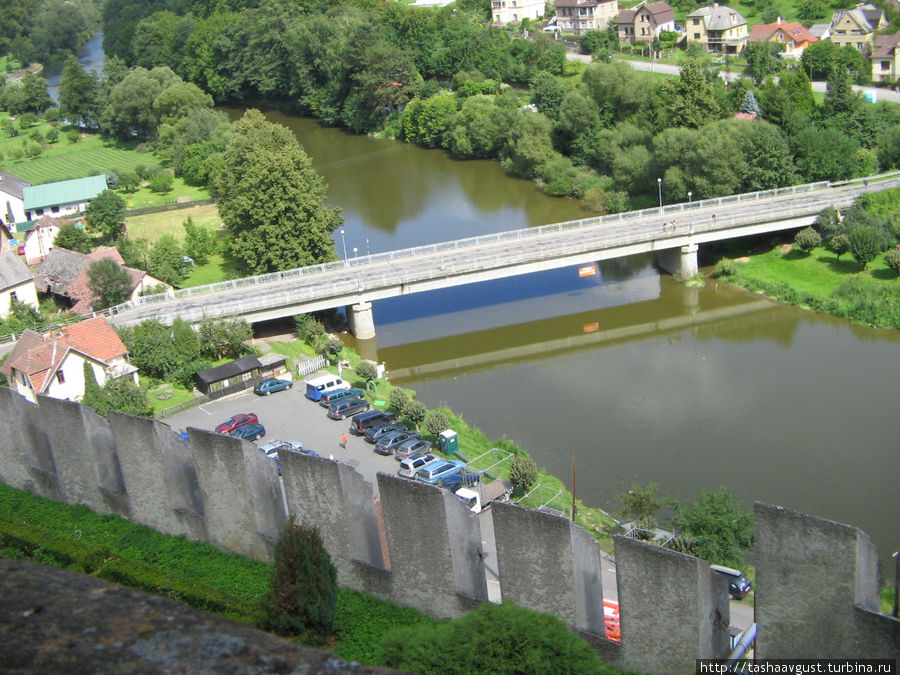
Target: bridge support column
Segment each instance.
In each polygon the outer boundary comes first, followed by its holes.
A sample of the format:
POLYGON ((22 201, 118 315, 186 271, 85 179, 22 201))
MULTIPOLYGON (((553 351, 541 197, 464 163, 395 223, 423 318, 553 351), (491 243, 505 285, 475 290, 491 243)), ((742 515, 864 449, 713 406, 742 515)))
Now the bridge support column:
POLYGON ((686 280, 696 275, 699 271, 697 254, 698 248, 698 244, 689 244, 679 249, 667 249, 660 252, 658 257, 659 265, 666 271, 673 275, 678 276, 681 280, 686 280))
POLYGON ((372 307, 371 302, 362 302, 347 307, 347 317, 350 330, 358 340, 364 340, 376 337, 372 307))

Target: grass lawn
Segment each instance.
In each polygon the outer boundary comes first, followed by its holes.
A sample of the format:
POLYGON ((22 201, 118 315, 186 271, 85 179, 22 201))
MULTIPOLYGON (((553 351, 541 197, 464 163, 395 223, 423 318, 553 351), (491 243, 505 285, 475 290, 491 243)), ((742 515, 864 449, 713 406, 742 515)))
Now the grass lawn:
POLYGON ((816 248, 808 255, 796 248, 783 255, 777 247, 768 252, 750 257, 750 262, 738 266, 738 275, 770 282, 783 282, 799 291, 824 297, 830 296, 838 286, 852 275, 863 273, 880 280, 888 280, 897 277, 884 263, 884 254, 879 255, 865 270, 848 254, 844 254, 839 261, 835 254, 822 247, 816 248))
POLYGON ((212 255, 206 265, 196 266, 193 271, 181 284, 182 288, 201 286, 227 280, 229 276, 226 271, 225 260, 223 256, 219 255, 212 255))
POLYGON ((180 240, 186 235, 182 224, 190 217, 195 224, 203 226, 214 232, 218 231, 222 223, 216 204, 192 207, 157 213, 127 217, 125 223, 129 237, 146 239, 154 241, 164 234, 169 234, 180 240))
POLYGON ((192 201, 206 200, 210 198, 208 191, 202 187, 187 185, 181 177, 174 177, 173 188, 169 193, 161 194, 152 192, 148 186, 144 185, 134 192, 130 193, 119 190, 119 194, 125 199, 127 208, 141 208, 165 205, 176 203, 178 197, 187 197, 192 201))

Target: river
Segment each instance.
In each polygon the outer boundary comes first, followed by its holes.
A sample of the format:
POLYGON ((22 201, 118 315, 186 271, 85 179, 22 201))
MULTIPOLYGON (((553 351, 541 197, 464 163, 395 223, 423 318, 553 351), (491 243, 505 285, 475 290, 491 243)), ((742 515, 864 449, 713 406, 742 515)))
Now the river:
MULTIPOLYGON (((618 495, 637 483, 659 482, 662 494, 689 501, 702 489, 729 488, 747 509, 758 499, 858 526, 873 536, 884 561, 900 542, 896 519, 900 509, 897 409, 900 333, 853 326, 847 322, 766 301, 758 296, 713 280, 703 289, 690 289, 657 271, 648 255, 600 263, 597 276, 581 278, 573 268, 375 302, 377 358, 385 362, 394 383, 414 390, 430 408, 445 403, 492 437, 510 437, 530 452, 538 463, 571 485, 572 455, 576 462, 576 493, 584 502, 615 511, 618 495)), ((576 202, 545 197, 530 183, 505 177, 495 162, 456 162, 443 153, 324 128, 315 121, 269 111, 269 119, 291 127, 330 186, 329 200, 344 209, 344 234, 334 233, 337 249, 348 256, 584 217, 576 202)))

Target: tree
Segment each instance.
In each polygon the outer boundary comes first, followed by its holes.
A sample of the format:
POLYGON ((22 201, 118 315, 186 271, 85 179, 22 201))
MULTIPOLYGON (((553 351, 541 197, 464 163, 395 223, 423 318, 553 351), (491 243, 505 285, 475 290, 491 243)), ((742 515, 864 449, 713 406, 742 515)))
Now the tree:
POLYGON ((760 121, 755 121, 742 146, 744 161, 742 172, 742 188, 747 191, 765 190, 792 185, 798 181, 789 144, 783 133, 774 125, 760 121))
POLYGON ((819 213, 816 220, 816 224, 819 231, 826 240, 830 239, 837 234, 843 232, 842 220, 838 211, 834 207, 829 206, 819 213))
POLYGON ((173 348, 172 328, 157 320, 146 320, 135 326, 119 330, 120 337, 131 355, 132 361, 143 373, 150 377, 158 379, 166 379, 169 374, 181 366, 183 355, 179 355, 173 348))
POLYGON ((559 155, 553 148, 551 137, 552 123, 545 115, 529 110, 517 110, 513 118, 513 126, 509 132, 506 145, 502 152, 504 158, 502 164, 503 170, 514 176, 531 179, 535 176, 539 167, 555 158, 559 155))
POLYGON ((181 245, 172 234, 165 234, 160 236, 152 246, 148 255, 148 266, 147 271, 154 277, 168 284, 177 285, 183 280, 188 270, 188 265, 184 259, 184 253, 181 245))
POLYGON ((821 0, 797 0, 796 6, 797 10, 797 15, 800 20, 804 22, 813 22, 824 15, 826 10, 821 0))
POLYGON ((388 402, 390 406, 402 414, 402 413, 406 406, 412 398, 409 391, 398 387, 392 390, 389 395, 388 402))
POLYGON ((28 112, 41 113, 53 104, 53 102, 49 95, 47 81, 43 78, 34 74, 30 71, 26 71, 22 79, 21 90, 21 94, 22 110, 28 112))
POLYGON ((320 322, 311 314, 302 314, 294 317, 297 334, 300 339, 311 345, 321 336, 326 333, 324 325, 320 322))
POLYGON ((90 252, 91 246, 91 239, 84 229, 74 224, 66 224, 61 227, 54 240, 54 246, 86 254, 90 252))
POLYGON ((742 102, 740 106, 740 113, 756 114, 758 117, 762 117, 762 112, 754 94, 752 90, 748 90, 745 94, 742 102))
POLYGON ((129 193, 132 193, 136 191, 140 183, 140 179, 136 172, 127 170, 119 173, 118 178, 119 183, 122 189, 129 193))
POLYGON ((536 673, 552 671, 561 675, 592 673, 603 675, 614 671, 602 664, 593 649, 557 617, 509 604, 498 605, 485 603, 463 617, 449 621, 401 627, 389 632, 380 645, 380 665, 407 672, 426 673, 447 672, 447 664, 452 662, 455 672, 475 672, 509 675, 516 673, 536 673))
POLYGON ((827 240, 827 248, 836 254, 838 261, 840 256, 850 250, 850 239, 846 234, 840 233, 827 240))
POLYGON ((367 361, 361 361, 355 368, 356 375, 364 380, 366 384, 366 388, 369 388, 370 383, 377 377, 377 370, 375 365, 367 361))
POLYGON ((263 627, 284 636, 300 635, 309 631, 324 637, 331 631, 337 607, 337 572, 325 547, 317 528, 297 526, 292 515, 287 522, 281 539, 276 546, 274 563, 268 591, 262 602, 263 627))
POLYGON ((119 265, 113 260, 108 258, 103 258, 90 264, 87 271, 88 277, 88 288, 96 299, 91 305, 94 310, 104 309, 124 302, 130 296, 132 288, 131 278, 126 270, 119 265))
POLYGON ((164 194, 172 190, 174 181, 174 177, 167 171, 163 170, 153 174, 149 181, 150 190, 154 192, 164 194))
POLYGON ((292 132, 284 127, 267 122, 258 110, 250 110, 235 125, 235 132, 223 154, 222 165, 216 175, 219 211, 232 235, 231 253, 249 271, 260 273, 293 268, 336 259, 331 233, 341 222, 338 209, 324 206, 326 189, 324 181, 312 168, 310 161, 292 132))
POLYGON ((703 71, 697 59, 689 58, 682 67, 680 76, 677 80, 665 82, 662 86, 663 94, 671 119, 672 126, 684 126, 698 128, 721 116, 722 111, 712 84, 703 71))
POLYGON ((449 428, 449 421, 447 417, 444 413, 437 411, 433 411, 428 417, 425 423, 425 427, 428 434, 437 438, 441 433, 449 428))
POLYGON ((421 424, 425 419, 427 415, 427 408, 423 402, 414 399, 409 401, 402 407, 402 415, 412 423, 414 424, 417 431, 419 430, 421 424))
POLYGON ((849 230, 849 250, 854 259, 866 269, 868 264, 882 251, 883 236, 877 227, 869 226, 856 226, 849 230))
POLYGON ((808 254, 815 248, 821 245, 822 239, 818 232, 810 226, 799 231, 795 236, 795 244, 804 252, 808 254))
POLYGON ((617 498, 622 505, 620 512, 622 516, 637 521, 656 520, 656 514, 663 505, 663 500, 658 496, 659 484, 655 482, 649 483, 645 487, 633 481, 631 490, 626 493, 619 494, 617 498))
POLYGON ((214 254, 216 250, 216 239, 214 234, 207 228, 199 224, 195 224, 190 216, 182 224, 185 231, 184 248, 185 254, 192 258, 197 265, 205 265, 209 260, 210 256, 214 254))
POLYGON ((530 487, 537 481, 538 473, 538 468, 534 460, 525 455, 517 455, 513 460, 510 466, 510 480, 522 493, 527 492, 530 487))
POLYGON ((96 78, 84 70, 75 56, 69 56, 66 61, 61 76, 58 93, 60 112, 61 116, 76 126, 83 126, 93 129, 97 124, 97 90, 98 84, 96 78))
POLYGON ((148 417, 152 415, 152 407, 149 402, 145 391, 127 377, 108 379, 102 389, 106 399, 108 409, 131 415, 148 417))
POLYGON ((84 360, 83 364, 84 392, 81 401, 84 405, 91 408, 100 415, 106 416, 109 407, 106 399, 98 383, 92 366, 89 361, 84 360))
POLYGON ((238 358, 248 353, 249 349, 246 342, 253 337, 252 328, 248 322, 241 318, 218 319, 206 317, 200 321, 197 327, 201 348, 201 355, 218 360, 226 357, 233 358, 238 358))
POLYGON ((106 190, 89 202, 84 213, 90 227, 98 232, 105 242, 115 241, 124 231, 124 222, 126 205, 122 197, 110 190, 106 190))
POLYGON ((329 337, 328 340, 323 343, 323 353, 327 358, 337 360, 339 358, 344 346, 342 341, 336 337, 329 337))
POLYGON ((556 77, 545 71, 540 71, 531 82, 531 95, 532 103, 537 107, 538 111, 546 115, 552 119, 556 119, 560 105, 567 91, 565 85, 556 77))
POLYGON ((693 536, 696 540, 693 554, 710 562, 735 566, 739 566, 742 553, 753 546, 753 521, 752 514, 743 512, 730 491, 722 486, 717 493, 701 490, 695 502, 681 503, 671 499, 668 505, 676 514, 671 523, 678 530, 693 536))
POLYGON ((782 67, 781 52, 783 47, 779 43, 767 41, 755 42, 747 44, 742 53, 747 62, 747 70, 758 86, 766 77, 779 71, 782 67))

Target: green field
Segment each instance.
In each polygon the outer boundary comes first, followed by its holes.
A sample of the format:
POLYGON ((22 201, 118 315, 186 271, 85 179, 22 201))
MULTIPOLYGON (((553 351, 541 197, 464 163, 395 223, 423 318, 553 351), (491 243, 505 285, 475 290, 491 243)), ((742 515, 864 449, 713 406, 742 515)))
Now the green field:
POLYGON ((2 162, 2 169, 35 185, 45 183, 127 170, 133 170, 137 165, 158 166, 160 162, 150 153, 141 153, 116 147, 112 144, 104 144, 97 138, 85 139, 78 143, 65 145, 54 149, 62 152, 49 152, 37 158, 2 162))

